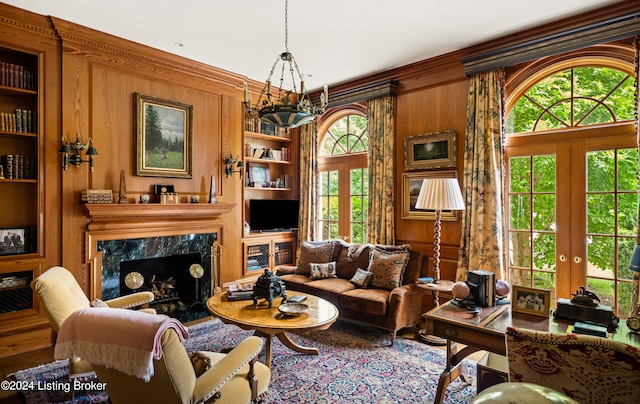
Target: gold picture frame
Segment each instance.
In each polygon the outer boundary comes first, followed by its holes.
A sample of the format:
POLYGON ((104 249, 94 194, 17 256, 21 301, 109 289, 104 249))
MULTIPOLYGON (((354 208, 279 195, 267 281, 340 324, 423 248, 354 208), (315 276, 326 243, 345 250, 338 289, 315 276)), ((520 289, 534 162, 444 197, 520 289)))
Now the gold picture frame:
POLYGON ((143 95, 135 92, 136 130, 136 152, 137 156, 136 169, 136 175, 141 176, 192 178, 193 140, 193 106, 181 103, 143 95))
MULTIPOLYGON (((402 201, 402 219, 435 220, 435 210, 426 210, 416 209, 415 206, 423 180, 427 178, 458 178, 457 170, 447 170, 443 171, 436 171, 413 173, 402 173, 403 188, 402 201)), ((446 210, 441 212, 441 221, 457 221, 459 218, 459 211, 446 210)))
POLYGON ((532 288, 516 285, 512 285, 511 291, 512 311, 514 313, 521 313, 544 317, 549 317, 550 313, 550 290, 532 288))
POLYGON ((448 131, 404 137, 405 163, 405 170, 413 170, 443 168, 456 168, 457 158, 456 132, 453 129, 448 131))

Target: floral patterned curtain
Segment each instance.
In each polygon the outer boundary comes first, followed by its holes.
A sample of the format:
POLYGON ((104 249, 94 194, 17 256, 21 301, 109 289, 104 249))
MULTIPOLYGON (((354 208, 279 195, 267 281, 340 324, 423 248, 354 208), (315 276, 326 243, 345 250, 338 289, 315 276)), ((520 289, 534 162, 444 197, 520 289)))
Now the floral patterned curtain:
POLYGON ((504 261, 503 236, 503 184, 504 172, 502 131, 504 74, 503 69, 473 75, 470 80, 468 103, 464 161, 463 197, 466 207, 462 220, 462 232, 456 280, 465 280, 467 270, 486 270, 495 273, 497 278, 504 279, 505 268, 504 261))
POLYGON ((303 241, 314 240, 317 223, 317 213, 316 209, 317 205, 318 175, 317 157, 318 153, 317 138, 317 130, 315 120, 312 124, 303 125, 300 129, 300 206, 298 238, 298 252, 297 257, 300 257, 300 247, 303 241))
MULTIPOLYGON (((640 100, 639 91, 640 83, 639 85, 640 77, 640 38, 636 36, 634 41, 635 53, 635 67, 634 71, 636 80, 636 88, 635 123, 637 147, 640 147, 640 120, 638 112, 640 100)), ((630 313, 629 318, 638 314, 638 306, 640 283, 640 272, 633 270, 633 281, 630 313)), ((638 214, 638 225, 637 244, 640 245, 640 208, 638 214)), ((638 163, 638 179, 640 182, 640 160, 638 163)))
POLYGON ((368 109, 369 141, 369 206, 368 219, 369 225, 368 232, 369 242, 375 244, 395 245, 394 208, 394 151, 395 145, 394 108, 395 96, 386 96, 380 98, 369 100, 368 109))

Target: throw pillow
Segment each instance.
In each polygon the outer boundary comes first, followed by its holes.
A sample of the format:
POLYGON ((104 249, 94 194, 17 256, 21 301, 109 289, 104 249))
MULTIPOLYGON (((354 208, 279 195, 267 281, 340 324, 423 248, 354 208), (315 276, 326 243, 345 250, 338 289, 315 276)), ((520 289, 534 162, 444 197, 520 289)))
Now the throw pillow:
POLYGON ((96 307, 109 308, 110 306, 105 303, 105 302, 101 300, 96 298, 91 303, 91 307, 96 307))
POLYGON ((199 352, 193 352, 188 356, 192 364, 196 377, 198 377, 211 368, 211 361, 209 357, 199 352))
POLYGON ((333 255, 335 244, 332 242, 323 242, 319 243, 313 242, 303 242, 301 246, 300 255, 298 263, 298 269, 295 274, 309 275, 311 270, 310 265, 312 263, 327 263, 331 261, 333 255))
POLYGON ((357 287, 362 288, 367 288, 374 274, 359 267, 353 277, 349 281, 357 287))
POLYGON ((332 278, 336 278, 336 262, 331 262, 327 263, 311 263, 310 266, 311 270, 310 271, 310 279, 319 279, 332 278))
POLYGON ((382 248, 376 246, 370 249, 368 271, 373 273, 370 286, 387 290, 391 290, 402 285, 402 278, 410 257, 410 252, 409 248, 389 250, 382 248))

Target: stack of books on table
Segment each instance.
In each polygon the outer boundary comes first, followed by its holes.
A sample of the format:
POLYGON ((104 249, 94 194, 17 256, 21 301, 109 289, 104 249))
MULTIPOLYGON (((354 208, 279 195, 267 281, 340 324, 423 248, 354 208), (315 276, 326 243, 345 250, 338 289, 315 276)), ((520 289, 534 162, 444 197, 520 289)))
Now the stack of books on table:
POLYGON ((469 270, 467 273, 467 284, 470 286, 475 302, 482 307, 491 307, 495 305, 495 274, 489 271, 481 270, 469 270))
POLYGON ((253 290, 254 284, 243 284, 237 282, 230 285, 227 290, 227 300, 251 300, 253 295, 253 290))

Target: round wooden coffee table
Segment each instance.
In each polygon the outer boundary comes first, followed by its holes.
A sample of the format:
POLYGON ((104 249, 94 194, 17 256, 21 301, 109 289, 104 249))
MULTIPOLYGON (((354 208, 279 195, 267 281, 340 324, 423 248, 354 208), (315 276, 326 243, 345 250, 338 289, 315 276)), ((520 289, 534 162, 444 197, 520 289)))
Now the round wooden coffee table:
POLYGON ((228 301, 225 293, 216 294, 207 300, 206 305, 211 314, 227 324, 233 324, 245 330, 255 330, 255 335, 266 337, 266 365, 270 368, 271 360, 271 345, 272 337, 276 336, 286 347, 299 353, 316 355, 320 352, 315 348, 301 346, 290 339, 286 333, 303 334, 311 331, 328 329, 338 318, 338 309, 331 303, 321 298, 300 292, 288 291, 289 297, 296 295, 303 295, 308 297, 303 303, 311 307, 305 313, 298 315, 282 315, 278 309, 281 299, 276 297, 272 308, 268 308, 268 302, 262 299, 256 306, 252 300, 228 301))

